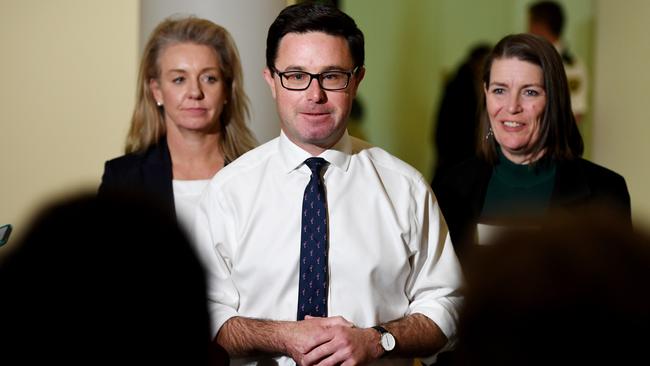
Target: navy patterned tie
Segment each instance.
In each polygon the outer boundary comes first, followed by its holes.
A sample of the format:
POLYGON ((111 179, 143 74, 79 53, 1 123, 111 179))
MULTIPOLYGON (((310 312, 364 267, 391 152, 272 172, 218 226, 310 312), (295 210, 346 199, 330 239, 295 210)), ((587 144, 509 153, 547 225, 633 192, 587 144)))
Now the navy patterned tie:
POLYGON ((305 190, 303 202, 300 255, 300 273, 297 320, 303 320, 306 315, 322 317, 327 317, 327 304, 328 276, 327 259, 328 241, 327 210, 324 186, 321 180, 321 170, 328 162, 321 158, 308 158, 305 162, 312 172, 310 180, 305 190))

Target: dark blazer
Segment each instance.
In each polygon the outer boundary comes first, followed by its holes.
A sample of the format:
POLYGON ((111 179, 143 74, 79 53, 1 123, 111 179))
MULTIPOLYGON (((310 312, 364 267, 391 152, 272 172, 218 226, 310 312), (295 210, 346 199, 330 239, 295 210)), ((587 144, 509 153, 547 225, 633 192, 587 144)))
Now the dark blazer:
POLYGON ((157 201, 175 217, 175 210, 172 181, 173 177, 171 157, 165 136, 158 143, 149 147, 146 151, 139 153, 130 153, 106 162, 101 184, 98 192, 99 196, 110 190, 128 191, 149 196, 157 201))
MULTIPOLYGON (((550 212, 561 211, 574 211, 588 207, 596 207, 600 209, 611 209, 621 216, 622 220, 631 226, 631 216, 630 199, 624 178, 615 172, 583 159, 579 158, 570 161, 558 162, 556 172, 555 182, 551 197, 550 212)), ((448 225, 453 245, 461 261, 473 244, 476 228, 485 199, 488 184, 492 174, 492 166, 481 159, 472 158, 455 167, 434 190, 444 217, 448 225)))

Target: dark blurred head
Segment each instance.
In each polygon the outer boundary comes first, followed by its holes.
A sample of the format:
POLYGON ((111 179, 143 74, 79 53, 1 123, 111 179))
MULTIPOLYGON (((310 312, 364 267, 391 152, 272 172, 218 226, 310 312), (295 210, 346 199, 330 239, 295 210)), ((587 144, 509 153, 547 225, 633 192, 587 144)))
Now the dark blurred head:
POLYGON ((38 364, 43 361, 70 364, 154 364, 166 362, 188 364, 205 364, 210 340, 205 281, 202 268, 188 241, 168 212, 141 198, 112 192, 98 198, 93 195, 84 195, 57 202, 43 209, 0 268, 0 341, 4 355, 14 351, 24 364, 38 364))
POLYGON ((466 61, 470 66, 473 71, 477 74, 479 79, 482 75, 481 72, 487 56, 493 48, 489 45, 484 43, 480 43, 473 46, 470 50, 466 61))
POLYGON ((303 2, 289 6, 282 10, 270 27, 268 31, 266 49, 266 63, 269 70, 274 71, 278 48, 282 38, 289 33, 296 33, 321 32, 333 36, 339 36, 345 38, 349 47, 354 63, 353 69, 364 65, 364 36, 352 18, 334 6, 320 3, 308 2, 303 2))
MULTIPOLYGON (((484 66, 483 83, 486 87, 490 85, 492 64, 496 60, 508 59, 512 58, 533 64, 541 68, 546 96, 546 102, 539 127, 539 133, 537 141, 531 145, 526 153, 535 156, 542 154, 546 157, 555 160, 568 160, 581 156, 584 149, 582 138, 578 129, 572 109, 567 79, 561 57, 551 43, 538 36, 530 34, 514 34, 502 38, 488 55, 484 66)), ((494 138, 486 138, 491 123, 484 102, 481 114, 479 152, 484 159, 493 163, 497 161, 497 143, 494 138)))
POLYGON ((557 3, 553 1, 541 1, 531 5, 529 8, 529 32, 542 36, 546 36, 547 32, 552 38, 559 39, 562 34, 564 28, 565 18, 562 7, 557 3))
POLYGON ((505 234, 490 245, 473 252, 465 267, 467 285, 466 290, 465 306, 461 314, 458 352, 464 365, 627 364, 624 360, 644 359, 648 332, 650 332, 650 295, 647 282, 650 277, 650 238, 631 231, 628 224, 618 222, 615 218, 584 213, 580 218, 558 216, 535 231, 521 231, 505 234))

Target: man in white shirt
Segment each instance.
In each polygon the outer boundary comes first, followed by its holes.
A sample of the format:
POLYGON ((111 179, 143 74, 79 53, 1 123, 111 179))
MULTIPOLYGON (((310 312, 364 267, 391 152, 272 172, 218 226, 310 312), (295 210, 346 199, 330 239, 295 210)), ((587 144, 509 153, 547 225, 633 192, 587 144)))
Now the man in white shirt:
POLYGON ((463 277, 444 221, 430 187, 418 171, 384 151, 346 134, 347 119, 358 87, 365 74, 363 35, 351 18, 332 6, 302 3, 285 8, 270 27, 267 40, 267 67, 263 73, 276 102, 281 122, 281 136, 238 158, 214 177, 202 197, 196 219, 195 232, 199 253, 205 262, 209 284, 208 297, 216 341, 229 352, 232 364, 312 364, 339 365, 376 363, 412 365, 414 357, 430 357, 453 344, 461 298, 457 292, 463 277))
POLYGON ((539 1, 529 6, 529 11, 528 28, 529 33, 538 35, 546 39, 553 44, 562 58, 569 85, 571 97, 572 110, 578 124, 587 112, 588 108, 587 98, 588 96, 588 81, 586 69, 582 61, 571 52, 562 41, 562 33, 564 28, 565 18, 564 11, 560 4, 554 1, 539 1))

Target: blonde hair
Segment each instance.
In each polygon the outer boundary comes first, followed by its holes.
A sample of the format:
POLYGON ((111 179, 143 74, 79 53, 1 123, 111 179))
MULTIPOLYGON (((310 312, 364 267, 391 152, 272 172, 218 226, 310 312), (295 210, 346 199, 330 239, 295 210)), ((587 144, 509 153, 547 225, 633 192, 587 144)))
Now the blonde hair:
POLYGON ((250 115, 249 100, 243 89, 243 75, 239 55, 235 43, 226 29, 208 20, 194 17, 169 18, 160 23, 152 33, 145 47, 139 69, 136 103, 133 113, 125 147, 126 153, 143 151, 159 141, 166 133, 163 108, 157 106, 150 87, 150 80, 160 77, 159 58, 165 48, 171 45, 181 43, 190 43, 212 47, 219 56, 220 70, 226 86, 227 101, 220 116, 220 129, 221 148, 226 163, 231 161, 256 146, 256 140, 245 122, 250 115))

